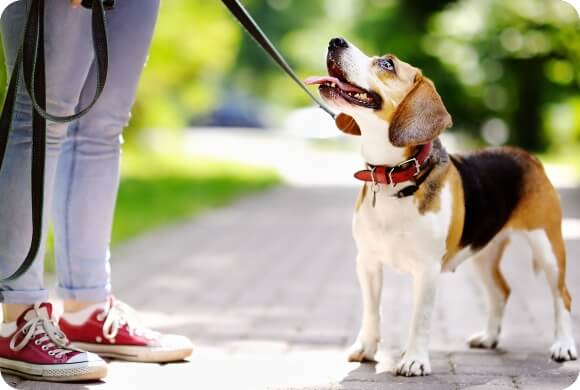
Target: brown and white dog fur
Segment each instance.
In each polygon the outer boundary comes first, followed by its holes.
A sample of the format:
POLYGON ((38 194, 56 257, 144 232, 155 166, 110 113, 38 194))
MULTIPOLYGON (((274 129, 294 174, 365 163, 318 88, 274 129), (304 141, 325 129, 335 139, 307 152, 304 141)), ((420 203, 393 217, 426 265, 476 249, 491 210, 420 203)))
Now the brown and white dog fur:
POLYGON ((327 59, 329 75, 340 80, 341 84, 310 81, 318 85, 323 99, 340 112, 336 122, 341 131, 361 136, 363 157, 368 164, 394 166, 412 156, 419 145, 435 141, 429 164, 433 165, 426 179, 412 196, 400 198, 393 195, 413 181, 396 186, 381 184, 373 208, 369 184, 365 183, 357 201, 353 223, 353 233, 358 250, 357 271, 363 299, 362 325, 356 341, 349 351, 350 361, 374 360, 380 338, 380 299, 383 280, 382 267, 386 263, 398 271, 412 274, 414 278, 414 310, 408 339, 401 359, 396 366, 396 373, 405 376, 425 375, 431 372, 428 349, 431 318, 440 273, 453 270, 466 259, 471 257, 483 283, 488 303, 487 320, 482 331, 469 338, 469 346, 476 348, 495 348, 498 342, 503 314, 511 290, 501 272, 500 263, 503 252, 513 234, 522 234, 531 247, 535 261, 545 273, 553 296, 555 315, 555 339, 551 348, 551 357, 557 361, 574 360, 577 356, 570 315, 571 299, 565 283, 566 256, 561 227, 562 216, 559 198, 538 160, 524 151, 514 148, 487 149, 467 156, 449 156, 438 139, 441 132, 452 125, 450 117, 432 82, 422 75, 421 71, 393 56, 369 57, 341 37, 330 41, 327 59), (353 85, 366 91, 366 95, 350 93, 341 87, 353 85))

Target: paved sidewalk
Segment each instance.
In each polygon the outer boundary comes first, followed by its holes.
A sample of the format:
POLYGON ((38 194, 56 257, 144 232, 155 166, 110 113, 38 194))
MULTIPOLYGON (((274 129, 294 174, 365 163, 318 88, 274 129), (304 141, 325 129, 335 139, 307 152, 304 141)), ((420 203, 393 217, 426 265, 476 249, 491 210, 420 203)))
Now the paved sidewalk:
MULTIPOLYGON (((114 284, 117 295, 142 310, 148 323, 162 330, 186 334, 195 341, 197 349, 188 362, 164 365, 111 362, 109 376, 105 382, 67 385, 29 382, 5 375, 9 383, 20 389, 222 389, 226 390, 295 389, 345 389, 354 390, 387 389, 563 389, 573 382, 580 368, 580 362, 557 364, 550 361, 548 351, 553 330, 551 301, 543 276, 533 275, 529 254, 514 243, 503 266, 513 290, 498 351, 470 351, 465 344, 465 338, 482 327, 484 316, 484 300, 470 264, 466 263, 455 274, 442 276, 432 330, 432 375, 425 378, 405 378, 393 376, 391 370, 406 335, 412 304, 411 278, 386 271, 383 298, 383 339, 378 364, 346 363, 344 350, 355 337, 360 319, 360 299, 354 268, 355 249, 350 234, 351 211, 357 189, 346 187, 293 188, 282 187, 260 195, 243 199, 231 207, 209 213, 201 218, 143 236, 116 250, 113 265, 114 284)), ((568 282, 575 301, 576 338, 580 340, 580 319, 577 308, 580 303, 580 235, 577 230, 580 213, 580 189, 562 191, 567 217, 569 264, 568 282)))

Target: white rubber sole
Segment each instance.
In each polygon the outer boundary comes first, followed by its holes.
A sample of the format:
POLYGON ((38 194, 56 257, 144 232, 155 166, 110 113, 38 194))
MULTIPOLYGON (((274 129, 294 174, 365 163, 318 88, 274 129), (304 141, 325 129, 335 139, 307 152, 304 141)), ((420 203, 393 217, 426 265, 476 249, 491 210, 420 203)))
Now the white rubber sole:
POLYGON ((63 364, 35 364, 14 360, 4 358, 0 358, 0 371, 12 374, 29 379, 36 380, 60 382, 79 381, 94 381, 102 379, 107 376, 107 367, 106 362, 86 362, 63 364))
POLYGON ((110 345, 96 344, 76 342, 72 344, 78 348, 90 352, 95 353, 103 357, 107 357, 136 362, 161 363, 181 361, 188 357, 192 354, 193 347, 173 348, 133 346, 110 345))

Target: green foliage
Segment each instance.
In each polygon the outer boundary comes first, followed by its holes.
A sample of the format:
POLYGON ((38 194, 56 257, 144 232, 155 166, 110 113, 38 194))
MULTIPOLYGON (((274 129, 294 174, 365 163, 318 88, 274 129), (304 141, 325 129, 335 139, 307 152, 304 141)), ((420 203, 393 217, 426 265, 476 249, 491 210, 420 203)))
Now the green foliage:
MULTIPOLYGON (((572 7, 561 0, 301 0, 241 0, 301 77, 325 72, 324 54, 328 40, 334 36, 345 36, 368 52, 379 54, 390 52, 419 67, 434 81, 454 119, 455 130, 466 131, 491 143, 499 143, 507 136, 509 142, 538 150, 580 141, 580 110, 577 99, 580 83, 580 21, 572 7), (561 113, 570 121, 561 120, 561 113)), ((280 120, 280 111, 311 104, 305 94, 280 70, 241 28, 220 1, 190 0, 163 0, 149 61, 144 72, 128 135, 145 128, 178 129, 212 110, 229 95, 256 98, 263 103, 263 111, 277 114, 268 117, 280 120)), ((0 77, 0 85, 4 85, 4 77, 0 77)))
MULTIPOLYGON (((467 131, 492 143, 501 143, 506 136, 509 142, 535 149, 579 140, 580 124, 574 99, 580 85, 580 39, 578 18, 571 6, 560 0, 325 0, 312 1, 291 0, 244 0, 244 4, 301 77, 323 73, 325 69, 324 54, 329 38, 344 35, 368 52, 379 54, 390 52, 419 67, 433 80, 454 118, 455 129, 467 131), (572 112, 573 124, 566 126, 554 122, 554 112, 572 112)), ((229 94, 241 91, 250 97, 258 97, 264 104, 264 109, 276 112, 310 104, 309 100, 242 30, 220 2, 164 0, 150 62, 145 72, 136 110, 134 128, 180 126, 192 118, 209 111, 229 94)))
POLYGON ((234 62, 238 49, 241 32, 218 1, 200 1, 165 0, 161 1, 161 13, 156 30, 149 59, 140 84, 138 99, 133 111, 132 128, 180 128, 187 124, 191 116, 208 111, 214 106, 226 73, 234 67, 234 62))
POLYGON ((567 102, 577 92, 580 85, 580 41, 578 16, 570 5, 558 0, 544 1, 515 0, 511 1, 491 0, 484 1, 464 0, 457 2, 431 18, 429 32, 423 43, 427 53, 436 57, 460 82, 462 96, 471 102, 462 113, 477 124, 484 121, 486 117, 496 117, 504 121, 511 130, 511 141, 531 149, 542 149, 547 143, 544 126, 551 128, 552 122, 542 121, 543 109, 552 102, 567 102))

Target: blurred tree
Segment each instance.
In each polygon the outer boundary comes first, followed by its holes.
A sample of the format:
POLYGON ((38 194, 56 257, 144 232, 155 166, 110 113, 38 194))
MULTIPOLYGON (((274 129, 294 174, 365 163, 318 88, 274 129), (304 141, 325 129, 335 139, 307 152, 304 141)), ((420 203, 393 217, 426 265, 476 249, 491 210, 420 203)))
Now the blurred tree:
MULTIPOLYGON (((551 144, 558 146, 580 141, 580 22, 572 7, 560 0, 325 0, 241 0, 299 74, 304 77, 325 72, 324 55, 329 38, 341 35, 353 41, 367 52, 378 54, 390 52, 422 69, 425 75, 433 79, 453 117, 456 130, 467 131, 491 144, 500 144, 506 141, 540 151, 551 144)), ((307 97, 242 30, 220 1, 188 0, 162 0, 159 22, 133 113, 132 128, 180 128, 190 123, 193 118, 213 111, 218 104, 243 99, 247 102, 257 101, 262 111, 278 112, 310 103, 307 97)))
MULTIPOLYGON (((429 34, 424 41, 424 47, 427 53, 436 56, 459 80, 462 88, 458 91, 466 100, 475 100, 477 104, 467 104, 463 106, 471 118, 472 124, 478 125, 490 117, 502 119, 489 128, 501 140, 501 129, 510 129, 510 141, 532 150, 542 150, 548 146, 545 130, 544 111, 547 103, 567 101, 577 94, 580 83, 580 41, 578 16, 570 5, 558 0, 539 1, 519 0, 504 1, 500 0, 461 0, 431 18, 429 34)), ((461 105, 453 109, 462 109, 461 105)))
MULTIPOLYGON (((324 0, 313 2, 287 0, 249 1, 244 2, 261 25, 301 74, 307 74, 305 70, 323 71, 323 55, 328 38, 342 34, 373 54, 390 52, 421 68, 427 76, 433 79, 453 116, 456 128, 468 130, 478 138, 481 134, 487 142, 500 144, 506 141, 534 150, 543 150, 549 145, 545 127, 553 126, 545 120, 551 104, 570 104, 580 85, 580 36, 578 32, 579 21, 572 7, 560 0, 484 0, 442 0, 425 2, 421 0, 324 0)), ((229 78, 242 89, 250 90, 271 102, 288 106, 307 103, 307 98, 296 88, 284 88, 292 84, 248 37, 244 35, 236 63, 229 78)), ((567 133, 579 133, 580 120, 574 120, 567 133)))
POLYGON ((152 128, 185 127, 192 115, 206 112, 215 106, 223 80, 230 69, 234 68, 236 56, 240 42, 241 33, 230 16, 219 1, 200 1, 162 0, 160 15, 149 58, 140 85, 137 102, 133 111, 134 118, 131 124, 133 128, 152 128))

